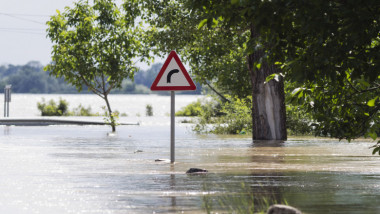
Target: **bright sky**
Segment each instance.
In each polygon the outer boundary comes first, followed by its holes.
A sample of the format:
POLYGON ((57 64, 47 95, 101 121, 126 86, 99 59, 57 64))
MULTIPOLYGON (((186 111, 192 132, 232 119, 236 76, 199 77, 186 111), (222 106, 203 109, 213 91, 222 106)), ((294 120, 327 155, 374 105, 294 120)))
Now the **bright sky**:
MULTIPOLYGON (((50 56, 51 50, 51 42, 46 36, 46 21, 48 21, 51 15, 55 15, 57 9, 63 11, 66 6, 72 7, 74 0, 0 0, 0 65, 12 64, 17 65, 23 65, 31 61, 38 61, 43 65, 48 64, 51 60, 50 56)), ((142 64, 137 64, 143 69, 147 69, 149 66, 142 64)), ((121 2, 121 0, 117 0, 117 2, 121 2)))

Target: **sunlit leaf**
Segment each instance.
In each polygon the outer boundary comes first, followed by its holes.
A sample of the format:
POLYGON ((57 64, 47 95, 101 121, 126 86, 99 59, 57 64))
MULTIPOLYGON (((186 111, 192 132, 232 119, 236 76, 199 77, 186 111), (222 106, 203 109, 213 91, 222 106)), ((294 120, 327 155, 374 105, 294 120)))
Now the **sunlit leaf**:
POLYGON ((199 22, 198 29, 200 29, 207 23, 208 19, 203 19, 200 23, 199 22))
POLYGON ((257 63, 256 66, 257 69, 260 69, 261 67, 261 63, 257 63))
POLYGON ((367 104, 368 106, 373 107, 375 106, 375 103, 378 97, 375 97, 375 98, 368 101, 367 104))

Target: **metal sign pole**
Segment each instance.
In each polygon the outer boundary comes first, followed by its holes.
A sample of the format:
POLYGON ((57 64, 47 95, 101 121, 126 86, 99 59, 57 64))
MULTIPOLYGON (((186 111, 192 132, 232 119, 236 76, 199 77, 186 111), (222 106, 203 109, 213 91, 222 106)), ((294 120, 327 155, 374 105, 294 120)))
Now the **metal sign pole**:
POLYGON ((175 91, 171 91, 171 140, 170 151, 171 163, 174 163, 175 161, 175 91))

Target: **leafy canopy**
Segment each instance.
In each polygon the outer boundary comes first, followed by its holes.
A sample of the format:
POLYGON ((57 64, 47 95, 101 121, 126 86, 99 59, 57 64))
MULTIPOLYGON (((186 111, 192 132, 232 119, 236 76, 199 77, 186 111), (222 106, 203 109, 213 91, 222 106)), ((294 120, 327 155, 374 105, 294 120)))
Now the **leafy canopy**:
MULTIPOLYGON (((252 26, 260 37, 251 39, 247 42, 247 53, 253 53, 265 46, 265 53, 261 60, 266 60, 281 66, 283 75, 293 88, 290 101, 303 107, 312 115, 316 122, 317 134, 350 140, 362 136, 367 136, 376 139, 380 131, 380 4, 378 0, 310 1, 291 0, 287 1, 274 0, 267 1, 230 0, 188 0, 186 5, 194 11, 203 14, 201 25, 211 26, 214 20, 222 20, 225 25, 231 28, 235 26, 252 26)), ((378 153, 380 144, 374 151, 378 153)), ((267 80, 276 76, 272 75, 267 80)))
MULTIPOLYGON (((64 13, 57 10, 57 14, 48 21, 47 35, 53 43, 52 58, 52 63, 44 68, 51 74, 60 77, 64 77, 65 80, 75 86, 78 90, 82 90, 83 84, 89 87, 89 90, 102 97, 110 92, 114 88, 120 88, 123 78, 133 78, 134 72, 138 70, 134 65, 133 58, 139 55, 139 51, 140 41, 138 40, 140 31, 134 21, 138 14, 130 11, 122 13, 112 0, 95 0, 93 7, 86 0, 81 0, 72 8, 66 7, 64 13)), ((133 8, 133 2, 126 2, 124 8, 133 8)))
POLYGON ((135 20, 140 14, 139 6, 136 0, 125 1, 123 5, 124 13, 118 8, 112 0, 94 0, 91 6, 87 0, 81 0, 74 4, 73 8, 66 7, 63 13, 57 10, 57 15, 51 17, 50 21, 46 22, 48 26, 47 35, 53 43, 52 58, 52 63, 44 68, 57 77, 62 77, 68 82, 76 87, 78 91, 82 90, 83 85, 87 86, 89 90, 98 95, 105 100, 108 111, 107 116, 113 131, 115 131, 116 122, 108 100, 108 95, 113 88, 121 88, 123 79, 128 78, 132 79, 137 69, 134 65, 133 58, 143 55, 140 50, 140 43, 139 39, 141 34, 140 26, 135 24, 135 20))

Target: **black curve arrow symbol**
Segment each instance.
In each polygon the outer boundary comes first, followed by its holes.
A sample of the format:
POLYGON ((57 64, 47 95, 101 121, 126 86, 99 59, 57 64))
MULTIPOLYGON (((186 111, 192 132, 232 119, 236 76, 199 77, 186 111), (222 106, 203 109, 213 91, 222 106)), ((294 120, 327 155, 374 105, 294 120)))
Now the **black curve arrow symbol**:
POLYGON ((167 76, 167 83, 171 83, 171 77, 174 73, 178 73, 180 71, 178 69, 174 69, 170 71, 167 76))

